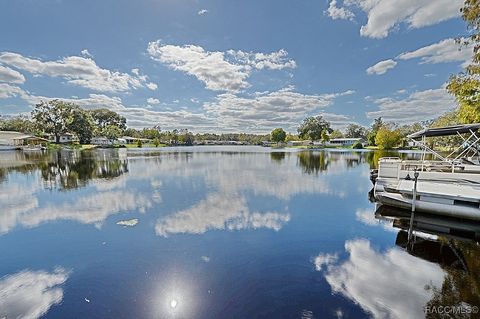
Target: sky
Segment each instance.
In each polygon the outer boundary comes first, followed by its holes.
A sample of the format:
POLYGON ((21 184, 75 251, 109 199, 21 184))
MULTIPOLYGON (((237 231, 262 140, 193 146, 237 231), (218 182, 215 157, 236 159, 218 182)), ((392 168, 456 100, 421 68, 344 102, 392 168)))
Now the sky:
POLYGON ((431 119, 454 108, 455 102, 445 89, 450 75, 460 72, 472 57, 472 47, 459 48, 454 39, 467 35, 466 26, 460 15, 462 0, 150 0, 2 0, 0 4, 0 114, 5 116, 29 113, 38 101, 57 98, 76 103, 85 108, 108 108, 126 116, 128 126, 138 128, 157 126, 164 130, 187 128, 194 132, 235 132, 266 133, 279 126, 292 133, 306 116, 323 115, 334 127, 342 129, 351 122, 368 126, 377 117, 403 124, 431 119))

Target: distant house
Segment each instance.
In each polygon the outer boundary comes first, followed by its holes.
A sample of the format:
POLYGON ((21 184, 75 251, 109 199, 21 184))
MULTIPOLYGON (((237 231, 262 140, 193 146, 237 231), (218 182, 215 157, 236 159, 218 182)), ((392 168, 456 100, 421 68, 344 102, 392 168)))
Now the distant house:
MULTIPOLYGON (((69 133, 64 133, 59 136, 59 143, 64 144, 80 143, 78 138, 75 134, 69 133)), ((56 138, 54 134, 49 134, 51 135, 48 135, 49 140, 54 143, 56 142, 56 138)))
POLYGON ((150 139, 140 138, 132 137, 128 136, 124 136, 120 138, 119 141, 121 140, 124 141, 125 144, 133 144, 138 143, 139 139, 142 143, 148 143, 152 141, 150 139))
POLYGON ((39 137, 19 132, 9 131, 0 131, 0 149, 13 149, 18 148, 22 146, 35 145, 45 145, 49 140, 39 137))
POLYGON ((261 144, 262 142, 262 146, 269 147, 267 146, 272 146, 276 145, 276 143, 271 141, 262 141, 261 144))
POLYGON ((90 143, 93 145, 104 146, 119 145, 123 145, 127 144, 127 141, 123 138, 113 139, 109 139, 106 137, 100 136, 102 137, 94 137, 92 138, 90 143))
POLYGON ((364 140, 361 138, 334 138, 336 139, 332 139, 325 144, 328 146, 335 146, 350 147, 359 142, 363 144, 364 144, 364 140))
POLYGON ((105 137, 93 137, 90 142, 91 144, 96 145, 102 146, 113 145, 113 141, 105 137))
POLYGON ((299 141, 291 141, 287 142, 287 145, 290 146, 305 146, 312 145, 312 142, 309 140, 301 140, 299 141))
POLYGON ((126 144, 133 144, 137 142, 138 140, 138 138, 127 136, 123 136, 122 139, 125 140, 126 144))

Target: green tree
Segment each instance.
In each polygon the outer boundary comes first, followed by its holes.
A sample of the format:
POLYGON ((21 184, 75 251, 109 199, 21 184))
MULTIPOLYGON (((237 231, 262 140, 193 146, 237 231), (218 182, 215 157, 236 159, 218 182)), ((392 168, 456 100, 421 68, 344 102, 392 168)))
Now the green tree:
POLYGON ((293 141, 297 141, 301 139, 297 136, 299 135, 290 134, 287 134, 285 140, 287 142, 293 141))
POLYGON ((189 145, 187 146, 193 145, 194 139, 194 135, 190 132, 187 130, 182 130, 178 135, 178 142, 182 143, 180 144, 189 145))
MULTIPOLYGON (((451 126, 459 124, 459 116, 458 114, 459 110, 453 110, 455 111, 448 112, 440 116, 431 122, 430 126, 431 128, 440 127, 451 126)), ((461 137, 457 135, 451 135, 453 136, 448 136, 432 138, 427 138, 427 141, 430 146, 433 147, 436 145, 446 148, 450 149, 457 145, 461 145, 462 141, 461 137)))
POLYGON ((158 129, 154 128, 144 128, 141 133, 141 134, 143 138, 152 139, 152 140, 156 138, 160 138, 161 134, 161 133, 158 129))
POLYGON ((360 125, 352 123, 347 126, 345 133, 345 137, 350 138, 359 138, 366 139, 368 133, 366 128, 360 125))
POLYGON ((124 135, 127 136, 131 137, 140 138, 141 136, 140 132, 137 130, 133 128, 128 128, 124 131, 124 135))
POLYGON ((330 126, 330 123, 321 116, 317 116, 315 117, 310 117, 306 118, 298 129, 299 136, 303 139, 308 138, 312 140, 318 140, 321 138, 322 132, 325 128, 329 134, 333 131, 330 126))
POLYGON ((344 137, 344 134, 339 130, 337 129, 333 131, 330 135, 330 137, 331 139, 342 138, 344 137))
POLYGON ((26 133, 34 133, 35 131, 35 124, 28 118, 24 116, 16 116, 18 117, 6 118, 0 118, 0 131, 14 131, 26 133))
POLYGON ((92 136, 93 138, 94 126, 93 121, 91 117, 90 113, 77 106, 72 108, 71 115, 67 128, 70 132, 74 133, 78 136, 80 144, 86 144, 90 143, 92 136))
MULTIPOLYGON (((465 70, 459 74, 452 76, 447 86, 447 90, 454 95, 459 106, 458 114, 459 120, 463 123, 475 123, 480 122, 480 33, 480 1, 476 0, 465 0, 463 8, 461 10, 462 17, 466 21, 469 32, 467 38, 463 38, 456 40, 466 46, 468 45, 473 47, 473 58, 471 64, 467 66, 465 70)), ((470 48, 463 48, 468 50, 470 48)))
POLYGON ((118 126, 114 125, 109 125, 102 129, 102 135, 104 136, 111 141, 112 141, 120 137, 122 133, 122 132, 118 126))
POLYGON ((113 111, 107 109, 101 108, 103 109, 98 109, 90 110, 90 113, 94 122, 96 126, 100 132, 108 126, 116 126, 122 131, 126 129, 126 118, 113 111))
POLYGON ((44 132, 54 134, 56 143, 58 143, 61 135, 67 131, 69 123, 71 122, 72 110, 76 105, 56 99, 49 101, 42 101, 36 105, 31 114, 34 121, 38 128, 44 132))
POLYGON ((400 143, 402 139, 402 135, 399 129, 390 129, 386 126, 383 126, 378 130, 376 134, 375 141, 376 145, 381 149, 391 149, 396 146, 400 143))
POLYGON ((378 131, 380 128, 385 126, 385 124, 382 119, 381 117, 374 119, 374 122, 372 123, 370 131, 368 132, 366 137, 367 137, 368 144, 373 146, 376 145, 376 135, 378 131))
POLYGON ((282 129, 284 128, 277 128, 271 131, 271 140, 276 143, 285 142, 286 136, 286 132, 282 129))
POLYGON ((160 144, 160 140, 158 138, 154 138, 156 139, 153 139, 153 143, 155 147, 158 147, 160 144))
POLYGON ((328 132, 328 131, 326 128, 322 130, 321 136, 321 140, 323 144, 327 143, 330 139, 328 132))

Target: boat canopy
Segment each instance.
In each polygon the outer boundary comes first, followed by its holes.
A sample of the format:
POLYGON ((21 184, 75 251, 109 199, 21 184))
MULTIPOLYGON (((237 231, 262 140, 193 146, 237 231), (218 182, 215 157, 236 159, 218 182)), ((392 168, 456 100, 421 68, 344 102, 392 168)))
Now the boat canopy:
POLYGON ((448 136, 466 133, 471 133, 476 131, 480 129, 480 123, 476 123, 474 124, 469 124, 452 126, 435 128, 427 128, 423 130, 413 133, 407 136, 407 137, 411 139, 415 139, 425 137, 433 137, 448 136))

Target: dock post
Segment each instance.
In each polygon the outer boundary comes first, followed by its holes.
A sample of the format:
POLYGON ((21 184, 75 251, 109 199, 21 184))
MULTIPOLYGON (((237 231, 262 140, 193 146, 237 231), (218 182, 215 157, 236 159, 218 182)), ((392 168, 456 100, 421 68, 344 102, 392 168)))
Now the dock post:
POLYGON ((410 242, 412 238, 413 232, 413 223, 416 207, 417 185, 419 174, 416 168, 414 170, 414 184, 412 201, 411 214, 409 230, 408 237, 408 241, 410 242))

